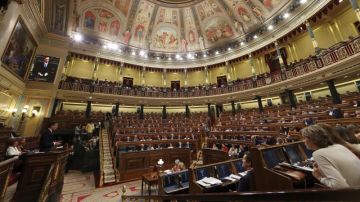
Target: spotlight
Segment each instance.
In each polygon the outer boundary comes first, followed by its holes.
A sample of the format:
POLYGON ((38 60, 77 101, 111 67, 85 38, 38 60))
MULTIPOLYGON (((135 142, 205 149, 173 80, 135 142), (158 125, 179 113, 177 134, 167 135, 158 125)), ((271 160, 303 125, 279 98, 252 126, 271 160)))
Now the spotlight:
POLYGON ((139 53, 140 56, 144 56, 145 55, 145 51, 141 50, 139 53))
POLYGON ((110 49, 113 50, 117 50, 119 48, 118 44, 114 43, 110 43, 106 46, 110 49))
POLYGON ((269 30, 273 30, 274 26, 273 28, 273 25, 270 25, 266 28, 269 30))
POLYGON ((256 39, 259 37, 256 35, 254 35, 253 38, 256 39))
POLYGON ((219 51, 216 51, 215 54, 218 55, 219 53, 219 51))
POLYGON ((289 13, 285 13, 283 16, 284 19, 286 19, 291 15, 289 13))
POLYGON ((77 33, 75 33, 74 37, 73 37, 76 42, 81 42, 83 40, 83 36, 81 34, 77 33))
POLYGON ((230 51, 233 49, 230 47, 229 46, 227 50, 230 51))
POLYGON ((304 4, 308 1, 306 0, 300 0, 301 5, 302 4, 304 4))
POLYGON ((131 55, 135 56, 136 54, 136 52, 134 51, 132 51, 131 55))
POLYGON ((207 56, 207 54, 204 54, 203 57, 206 58, 207 56))
POLYGON ((245 45, 245 42, 242 41, 240 44, 241 46, 245 45))

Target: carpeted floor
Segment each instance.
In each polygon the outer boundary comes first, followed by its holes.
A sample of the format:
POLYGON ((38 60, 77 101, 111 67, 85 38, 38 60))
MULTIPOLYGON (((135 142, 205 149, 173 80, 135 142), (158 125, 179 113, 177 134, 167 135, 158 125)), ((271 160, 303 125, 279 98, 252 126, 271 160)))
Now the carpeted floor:
MULTIPOLYGON (((117 185, 101 188, 95 188, 93 173, 83 173, 75 171, 71 171, 65 175, 64 185, 62 193, 62 198, 61 202, 97 202, 102 201, 117 202, 121 201, 122 189, 125 184, 126 187, 126 195, 141 195, 141 181, 135 181, 117 185)), ((152 194, 157 194, 157 190, 154 186, 152 189, 152 194)))

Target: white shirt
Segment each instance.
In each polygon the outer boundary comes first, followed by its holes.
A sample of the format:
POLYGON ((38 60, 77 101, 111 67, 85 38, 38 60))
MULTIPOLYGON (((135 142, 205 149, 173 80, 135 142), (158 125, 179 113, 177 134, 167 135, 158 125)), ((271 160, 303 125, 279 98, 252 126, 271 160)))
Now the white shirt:
POLYGON ((349 150, 343 146, 338 144, 334 144, 325 148, 319 149, 314 152, 313 155, 315 161, 318 165, 323 176, 320 180, 321 183, 331 188, 360 187, 360 159, 354 154, 349 150))
POLYGON ((13 146, 9 146, 7 149, 6 154, 6 156, 16 156, 21 155, 21 153, 17 148, 13 146))

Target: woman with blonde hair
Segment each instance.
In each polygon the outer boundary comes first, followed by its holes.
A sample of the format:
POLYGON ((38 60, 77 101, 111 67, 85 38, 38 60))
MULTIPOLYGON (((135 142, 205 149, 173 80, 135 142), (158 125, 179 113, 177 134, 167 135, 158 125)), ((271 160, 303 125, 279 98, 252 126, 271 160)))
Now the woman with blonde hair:
POLYGON ((357 156, 344 146, 333 140, 335 136, 332 136, 337 133, 331 134, 320 125, 316 124, 302 129, 301 133, 304 138, 304 142, 307 148, 314 151, 313 154, 314 162, 315 160, 314 167, 313 176, 319 181, 326 186, 330 188, 337 188, 360 187, 360 172, 355 172, 360 170, 360 160, 357 156))

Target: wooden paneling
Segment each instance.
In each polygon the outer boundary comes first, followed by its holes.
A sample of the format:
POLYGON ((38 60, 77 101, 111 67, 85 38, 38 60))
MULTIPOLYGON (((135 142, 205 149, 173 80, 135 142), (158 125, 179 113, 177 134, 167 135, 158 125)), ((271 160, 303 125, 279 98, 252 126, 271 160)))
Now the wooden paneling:
POLYGON ((119 153, 119 165, 118 170, 120 174, 120 182, 135 180, 140 179, 143 174, 152 171, 153 167, 157 165, 157 161, 161 158, 164 162, 163 169, 170 168, 174 163, 177 158, 184 163, 186 167, 189 167, 191 162, 191 153, 190 149, 182 148, 184 149, 179 149, 173 148, 175 149, 166 149, 146 151, 119 153))

